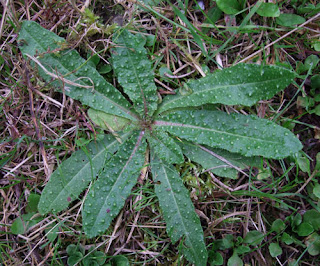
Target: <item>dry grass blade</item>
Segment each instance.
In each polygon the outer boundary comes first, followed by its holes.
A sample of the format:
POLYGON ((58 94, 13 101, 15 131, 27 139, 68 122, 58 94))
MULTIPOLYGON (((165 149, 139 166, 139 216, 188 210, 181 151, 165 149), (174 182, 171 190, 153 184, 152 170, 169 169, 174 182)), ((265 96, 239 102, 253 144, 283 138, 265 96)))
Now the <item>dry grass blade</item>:
MULTIPOLYGON (((39 66, 41 67, 41 68, 46 74, 55 79, 61 80, 63 83, 64 84, 68 84, 73 86, 78 87, 94 90, 94 85, 90 86, 79 84, 73 81, 71 81, 67 79, 62 76, 56 74, 52 72, 51 72, 44 67, 39 60, 34 57, 30 55, 26 55, 39 66)), ((90 81, 93 85, 93 81, 89 78, 91 77, 83 77, 81 78, 77 78, 77 80, 86 79, 90 81)), ((67 91, 71 90, 67 87, 65 87, 63 88, 67 91)))
POLYGON ((203 146, 199 145, 196 146, 198 146, 203 150, 210 154, 211 155, 217 158, 225 163, 230 167, 235 169, 243 174, 248 177, 250 176, 247 174, 238 167, 234 165, 226 159, 219 155, 208 149, 203 146))

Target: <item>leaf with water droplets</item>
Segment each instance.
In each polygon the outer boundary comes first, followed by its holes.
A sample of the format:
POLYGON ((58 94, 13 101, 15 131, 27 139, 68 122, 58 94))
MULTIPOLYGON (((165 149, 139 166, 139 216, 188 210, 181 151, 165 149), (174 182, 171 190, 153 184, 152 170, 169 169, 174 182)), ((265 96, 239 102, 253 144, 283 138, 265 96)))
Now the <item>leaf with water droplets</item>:
MULTIPOLYGON (((92 142, 87 146, 73 153, 71 157, 61 163, 51 176, 49 181, 42 192, 38 207, 40 213, 45 214, 51 211, 58 212, 66 208, 72 201, 76 199, 87 186, 91 180, 95 178, 97 174, 104 165, 107 152, 112 154, 119 148, 119 143, 112 135, 106 135, 102 141, 98 142, 92 142)), ((129 136, 131 132, 129 132, 120 136, 123 140, 129 136)))
POLYGON ((204 238, 199 218, 196 213, 188 191, 184 186, 180 177, 179 174, 174 167, 163 163, 163 161, 153 156, 152 163, 152 169, 153 179, 155 183, 155 190, 166 224, 167 232, 170 237, 172 242, 176 243, 179 239, 183 239, 182 251, 187 260, 199 266, 206 265, 208 255, 207 254, 204 238))
POLYGON ((298 139, 288 130, 268 120, 259 118, 255 116, 247 116, 234 113, 230 115, 220 111, 198 110, 180 110, 161 117, 154 123, 154 127, 164 130, 171 134, 190 141, 206 145, 213 147, 225 149, 232 152, 239 153, 245 156, 262 156, 277 159, 284 158, 297 152, 302 149, 302 145, 298 139))
POLYGON ((144 117, 151 117, 157 106, 158 99, 156 86, 154 82, 154 75, 152 71, 152 66, 151 62, 148 58, 146 49, 144 48, 145 40, 139 35, 134 35, 125 29, 121 29, 119 33, 115 34, 113 40, 116 44, 115 48, 112 49, 112 54, 113 66, 117 75, 118 81, 123 88, 124 92, 128 94, 129 98, 133 101, 135 110, 144 117))
POLYGON ((181 163, 185 160, 184 159, 180 146, 165 132, 161 130, 153 130, 151 134, 148 134, 148 141, 152 150, 156 153, 159 158, 171 164, 176 163, 181 163))
POLYGON ((89 64, 81 57, 77 51, 73 50, 66 50, 62 48, 67 45, 64 39, 45 29, 35 22, 31 21, 23 21, 18 39, 24 44, 19 47, 23 55, 28 59, 37 60, 39 72, 42 77, 52 85, 58 88, 64 87, 66 95, 80 101, 84 104, 101 111, 134 120, 138 119, 136 113, 131 109, 132 107, 119 91, 104 79, 93 66, 89 64), (40 67, 39 63, 44 67, 40 67), (47 72, 42 68, 45 68, 47 72), (56 78, 52 78, 54 75, 56 78))
POLYGON ((198 106, 209 103, 219 103, 227 105, 241 105, 250 106, 263 99, 268 99, 272 97, 278 92, 287 87, 292 81, 294 77, 294 73, 286 69, 274 66, 264 66, 252 64, 240 64, 235 66, 221 70, 219 70, 202 78, 196 80, 192 80, 186 83, 186 86, 193 92, 189 95, 186 95, 179 93, 175 95, 169 95, 163 100, 157 112, 159 113, 176 108, 190 106, 198 106))
POLYGON ((193 161, 200 164, 206 169, 219 176, 224 177, 235 179, 238 177, 239 170, 247 168, 251 166, 259 167, 261 163, 261 159, 258 157, 246 157, 240 154, 232 153, 222 149, 216 148, 205 147, 187 142, 184 141, 179 143, 184 154, 193 161))
POLYGON ((125 118, 110 114, 104 113, 106 112, 96 110, 92 108, 91 107, 88 111, 88 115, 93 122, 97 125, 106 130, 108 130, 112 132, 115 132, 127 130, 131 130, 131 126, 133 122, 134 121, 125 118))
POLYGON ((146 142, 143 136, 144 131, 139 133, 141 134, 135 133, 125 142, 120 146, 118 152, 110 158, 106 164, 97 181, 92 186, 86 198, 82 214, 84 231, 89 238, 91 238, 103 233, 109 226, 112 221, 123 207, 126 199, 130 194, 133 187, 136 184, 139 173, 143 166, 145 159, 146 142))

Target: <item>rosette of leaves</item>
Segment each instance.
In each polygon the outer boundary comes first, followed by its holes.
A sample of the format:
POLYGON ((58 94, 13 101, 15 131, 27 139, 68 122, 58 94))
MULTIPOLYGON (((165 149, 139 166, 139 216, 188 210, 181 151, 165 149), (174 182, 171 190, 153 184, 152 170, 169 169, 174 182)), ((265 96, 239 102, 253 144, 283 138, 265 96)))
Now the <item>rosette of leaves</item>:
POLYGON ((212 108, 207 108, 208 104, 242 105, 251 106, 260 100, 270 98, 293 81, 294 74, 288 70, 274 66, 246 65, 239 65, 209 74, 203 78, 188 81, 177 94, 163 99, 160 104, 150 59, 144 46, 145 40, 141 35, 134 35, 125 29, 119 29, 113 36, 114 46, 111 51, 113 69, 122 88, 121 92, 109 83, 74 50, 67 50, 64 39, 30 21, 24 21, 19 36, 20 48, 24 56, 29 59, 31 64, 37 65, 42 78, 90 108, 88 114, 96 124, 113 134, 106 134, 103 140, 91 142, 85 149, 78 150, 55 170, 42 193, 39 205, 39 213, 46 214, 50 212, 56 213, 65 209, 91 183, 89 192, 84 200, 82 219, 85 234, 90 238, 104 233, 123 206, 144 167, 150 165, 155 190, 167 227, 167 232, 173 242, 182 241, 182 251, 187 260, 198 265, 206 265, 207 253, 202 228, 189 194, 173 164, 178 164, 184 162, 184 154, 206 167, 213 166, 212 171, 220 176, 233 177, 244 167, 244 161, 248 166, 260 156, 268 158, 281 159, 297 152, 303 147, 298 139, 288 130, 268 120, 261 119, 253 115, 229 114, 212 108))

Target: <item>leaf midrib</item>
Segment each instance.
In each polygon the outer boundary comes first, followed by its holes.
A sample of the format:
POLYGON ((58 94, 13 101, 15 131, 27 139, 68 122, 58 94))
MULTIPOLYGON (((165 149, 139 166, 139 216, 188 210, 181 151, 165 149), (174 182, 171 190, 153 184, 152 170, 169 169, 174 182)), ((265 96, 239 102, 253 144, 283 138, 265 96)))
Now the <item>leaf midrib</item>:
POLYGON ((119 174, 117 175, 115 183, 114 183, 109 191, 106 196, 104 202, 101 207, 96 219, 92 227, 93 228, 95 228, 97 225, 99 219, 98 219, 104 211, 106 205, 109 198, 111 194, 114 190, 114 188, 118 187, 118 184, 119 180, 122 181, 124 180, 120 180, 121 177, 123 173, 128 166, 130 162, 133 158, 136 152, 140 145, 142 138, 144 134, 144 131, 141 131, 138 137, 138 139, 130 156, 126 162, 124 166, 121 170, 119 174))
MULTIPOLYGON (((154 134, 150 137, 152 138, 156 141, 161 142, 159 143, 163 144, 165 150, 166 150, 170 153, 168 154, 172 154, 178 158, 179 160, 178 156, 179 158, 179 155, 173 152, 167 145, 167 143, 166 143, 160 139, 157 135, 154 134)), ((168 135, 165 137, 171 138, 166 132, 162 132, 165 133, 168 135)))
MULTIPOLYGON (((137 120, 137 116, 133 114, 130 110, 115 102, 109 98, 107 97, 102 93, 93 88, 93 89, 95 92, 96 93, 103 98, 108 102, 113 105, 117 107, 125 113, 129 115, 136 120, 137 120)), ((67 68, 57 59, 51 56, 51 60, 52 59, 56 62, 65 70, 67 70, 67 72, 72 73, 73 70, 71 70, 71 71, 67 68)), ((31 33, 25 29, 26 33, 30 35, 29 36, 35 40, 36 40, 37 44, 45 50, 45 49, 31 33)), ((72 74, 68 76, 75 77, 77 78, 78 77, 72 74)), ((78 81, 80 84, 83 83, 81 80, 78 81)), ((110 84, 116 91, 117 89, 115 88, 110 84)), ((61 39, 64 41, 65 41, 63 38, 61 39)), ((124 116, 124 117, 128 118, 129 117, 124 116)), ((91 66, 86 66, 89 67, 91 66)))
POLYGON ((286 79, 281 77, 279 78, 270 80, 266 80, 259 82, 254 82, 242 83, 230 85, 219 85, 211 87, 211 85, 209 89, 196 91, 192 92, 192 94, 186 96, 180 95, 167 100, 168 101, 164 101, 162 106, 159 107, 159 109, 166 109, 165 107, 173 103, 173 102, 189 98, 191 98, 199 94, 205 93, 210 91, 219 90, 217 89, 231 88, 232 90, 232 87, 251 85, 259 85, 270 82, 274 82, 278 80, 284 79, 286 79))
MULTIPOLYGON (((140 89, 140 91, 142 94, 141 96, 143 101, 143 105, 145 105, 146 101, 144 93, 143 86, 141 84, 140 79, 136 71, 135 65, 133 63, 132 57, 130 52, 128 53, 127 53, 130 63, 132 69, 134 73, 134 75, 136 78, 136 80, 140 89)), ((124 42, 127 49, 131 49, 127 47, 129 47, 129 46, 124 38, 122 36, 123 42, 124 42)), ((143 114, 146 116, 147 116, 147 114, 143 114)))
MULTIPOLYGON (((65 192, 73 194, 72 192, 72 188, 70 188, 72 184, 72 180, 73 182, 81 173, 87 169, 87 167, 91 167, 91 163, 98 157, 102 155, 102 153, 105 153, 107 149, 108 149, 116 143, 118 143, 118 140, 114 140, 114 141, 105 147, 93 157, 90 158, 90 159, 72 179, 68 182, 67 183, 51 203, 49 209, 51 210, 52 208, 53 210, 52 205, 54 205, 58 198, 59 201, 60 196, 65 192)), ((132 132, 129 132, 125 134, 121 137, 126 137, 130 133, 132 132)), ((57 170, 59 171, 58 168, 57 170)))
MULTIPOLYGON (((163 163, 162 162, 161 167, 162 167, 165 174, 165 177, 170 188, 171 193, 174 200, 175 205, 177 210, 178 210, 179 216, 184 229, 184 236, 189 239, 189 242, 192 243, 192 241, 190 239, 188 230, 186 228, 184 220, 182 215, 178 204, 175 196, 174 195, 172 187, 168 177, 167 172, 163 163)), ((194 245, 190 245, 192 246, 193 254, 195 255, 197 254, 193 246, 194 245)))
POLYGON ((246 138, 250 140, 255 140, 268 143, 275 144, 281 144, 281 143, 257 138, 243 135, 236 134, 225 131, 221 131, 214 129, 203 127, 186 124, 180 123, 169 122, 165 121, 158 120, 154 122, 154 125, 159 126, 168 126, 181 127, 195 129, 205 131, 213 132, 221 134, 229 135, 235 137, 246 138))

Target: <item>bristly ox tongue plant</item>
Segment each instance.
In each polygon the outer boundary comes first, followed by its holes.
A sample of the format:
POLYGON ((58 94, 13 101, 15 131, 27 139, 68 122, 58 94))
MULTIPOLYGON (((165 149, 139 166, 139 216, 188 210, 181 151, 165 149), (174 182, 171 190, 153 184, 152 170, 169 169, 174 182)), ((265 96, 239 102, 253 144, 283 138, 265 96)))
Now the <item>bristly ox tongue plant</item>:
POLYGON ((260 100, 270 98, 290 84, 295 75, 289 70, 274 66, 242 64, 209 74, 205 77, 195 80, 191 80, 186 83, 187 91, 181 89, 176 95, 166 96, 160 103, 150 62, 141 35, 134 35, 124 28, 114 33, 113 41, 115 45, 111 52, 113 69, 124 92, 121 92, 105 80, 94 67, 81 57, 77 51, 65 49, 65 40, 32 21, 24 21, 19 36, 21 52, 33 65, 37 65, 39 73, 45 81, 50 81, 53 86, 64 90, 67 95, 89 107, 88 114, 95 124, 111 132, 105 135, 103 140, 93 141, 83 150, 78 150, 55 170, 43 191, 38 207, 41 214, 56 213, 63 210, 85 190, 91 182, 90 190, 85 199, 82 212, 82 221, 85 234, 90 238, 103 234, 123 207, 126 199, 130 194, 143 167, 150 165, 155 190, 167 227, 167 232, 173 243, 183 240, 182 251, 186 259, 197 265, 206 265, 207 254, 204 236, 201 225, 188 191, 184 186, 178 172, 172 164, 178 164, 184 162, 184 155, 206 168, 213 167, 212 171, 221 177, 236 178, 237 172, 246 166, 255 165, 260 157, 279 159, 296 153, 303 147, 298 139, 288 130, 270 121, 252 115, 228 114, 207 104, 217 104, 251 106, 260 100), (228 167, 216 167, 227 164, 228 167))

